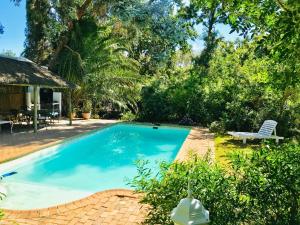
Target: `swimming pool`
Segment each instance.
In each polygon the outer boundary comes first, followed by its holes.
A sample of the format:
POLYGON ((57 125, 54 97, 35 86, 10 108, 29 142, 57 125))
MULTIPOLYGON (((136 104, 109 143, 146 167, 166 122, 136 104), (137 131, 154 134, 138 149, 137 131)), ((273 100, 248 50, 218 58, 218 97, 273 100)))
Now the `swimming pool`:
POLYGON ((129 188, 126 183, 125 178, 130 179, 136 175, 136 169, 135 162, 139 159, 149 160, 150 164, 153 169, 157 168, 157 161, 173 161, 189 132, 188 128, 178 128, 162 126, 154 130, 152 126, 125 124, 117 124, 65 142, 59 145, 48 148, 8 163, 0 165, 0 174, 12 171, 17 171, 17 174, 5 179, 2 183, 8 190, 8 197, 0 202, 0 207, 8 209, 35 209, 48 207, 68 202, 85 197, 99 191, 118 188, 129 188))

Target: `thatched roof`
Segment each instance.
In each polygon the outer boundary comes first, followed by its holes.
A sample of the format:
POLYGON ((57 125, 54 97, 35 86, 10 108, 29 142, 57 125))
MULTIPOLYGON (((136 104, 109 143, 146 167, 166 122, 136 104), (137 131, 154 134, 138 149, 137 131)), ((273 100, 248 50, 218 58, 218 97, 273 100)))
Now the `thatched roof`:
POLYGON ((56 75, 50 71, 45 67, 39 66, 35 63, 31 61, 24 58, 20 58, 1 56, 0 54, 0 85, 11 85, 28 86, 37 85, 42 87, 57 88, 74 88, 75 86, 56 75))

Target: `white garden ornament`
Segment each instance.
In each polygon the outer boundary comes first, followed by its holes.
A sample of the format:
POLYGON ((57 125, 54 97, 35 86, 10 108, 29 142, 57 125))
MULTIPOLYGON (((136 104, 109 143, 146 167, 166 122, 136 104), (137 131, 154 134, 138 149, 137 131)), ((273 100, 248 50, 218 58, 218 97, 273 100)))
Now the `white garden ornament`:
POLYGON ((177 225, 201 225, 208 224, 209 222, 209 211, 205 209, 200 201, 192 197, 192 193, 190 189, 190 183, 189 181, 188 188, 188 197, 180 200, 180 201, 176 208, 173 209, 171 214, 171 218, 173 222, 177 225))

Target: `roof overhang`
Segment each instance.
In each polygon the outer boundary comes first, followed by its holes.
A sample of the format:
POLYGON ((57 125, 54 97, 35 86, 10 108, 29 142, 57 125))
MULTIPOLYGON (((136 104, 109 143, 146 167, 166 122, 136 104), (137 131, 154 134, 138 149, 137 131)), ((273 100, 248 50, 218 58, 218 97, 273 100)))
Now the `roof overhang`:
POLYGON ((67 89, 73 89, 77 88, 77 86, 55 74, 46 68, 47 67, 40 66, 33 62, 22 58, 17 58, 0 56, 0 85, 3 86, 37 86, 46 88, 67 89))

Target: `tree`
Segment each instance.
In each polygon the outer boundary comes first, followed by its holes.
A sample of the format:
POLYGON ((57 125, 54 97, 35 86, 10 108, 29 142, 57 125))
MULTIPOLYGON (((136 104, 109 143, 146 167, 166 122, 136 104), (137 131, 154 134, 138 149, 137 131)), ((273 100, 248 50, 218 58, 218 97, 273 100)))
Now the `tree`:
POLYGON ((1 54, 0 52, 1 55, 3 55, 11 57, 16 57, 16 53, 11 50, 3 50, 1 54))
POLYGON ((142 4, 137 8, 138 11, 133 15, 127 27, 134 37, 131 48, 130 55, 141 63, 141 74, 146 75, 153 75, 164 70, 165 68, 169 66, 172 57, 179 48, 184 51, 188 51, 188 46, 187 41, 193 33, 191 29, 183 19, 179 17, 175 11, 176 7, 180 7, 180 1, 167 0, 161 0, 157 1, 149 1, 142 4))
MULTIPOLYGON (((254 1, 238 1, 228 7, 228 15, 227 22, 232 26, 232 31, 236 31, 246 36, 248 36, 258 44, 255 51, 257 56, 269 56, 274 62, 274 68, 273 72, 270 76, 273 88, 282 94, 278 108, 283 116, 288 104, 299 105, 300 75, 299 77, 300 65, 299 51, 300 47, 300 5, 298 1, 289 0, 285 1, 279 0, 267 0, 262 2, 257 0, 254 1)), ((299 121, 297 125, 299 127, 299 121)))
POLYGON ((60 8, 56 12, 58 13, 57 17, 62 18, 61 25, 65 28, 60 32, 59 32, 55 41, 57 43, 53 49, 53 53, 49 62, 49 68, 54 71, 57 65, 60 53, 67 47, 69 42, 73 36, 76 23, 80 23, 80 22, 85 16, 89 16, 94 18, 96 22, 100 18, 99 22, 101 23, 101 18, 106 17, 110 14, 119 13, 121 9, 125 10, 130 8, 132 4, 131 0, 125 2, 112 0, 108 2, 99 0, 95 2, 91 0, 86 0, 77 2, 71 1, 69 5, 67 1, 62 4, 56 4, 56 6, 60 8))
POLYGON ((26 6, 27 12, 27 20, 26 37, 24 55, 27 58, 35 62, 40 64, 44 64, 47 60, 51 52, 51 44, 48 38, 48 34, 50 26, 50 16, 51 6, 49 0, 42 0, 38 1, 34 0, 27 0, 26 6))
POLYGON ((277 72, 273 74, 274 82, 276 82, 278 86, 285 86, 285 88, 294 87, 300 82, 299 70, 300 66, 300 60, 299 56, 300 50, 300 39, 299 35, 300 31, 300 3, 297 1, 289 0, 285 1, 279 0, 267 0, 262 2, 258 0, 253 1, 237 1, 233 4, 228 6, 228 16, 227 21, 231 26, 233 31, 239 32, 245 36, 248 35, 255 39, 259 45, 257 50, 261 54, 269 55, 275 60, 283 65, 277 72))
POLYGON ((137 102, 139 98, 139 79, 140 81, 139 72, 140 64, 135 60, 129 56, 126 42, 127 40, 123 35, 121 30, 116 29, 113 21, 109 21, 108 23, 100 27, 96 37, 92 36, 85 42, 85 46, 89 46, 90 52, 85 61, 86 74, 84 78, 84 82, 83 87, 87 89, 85 93, 96 102, 99 107, 104 107, 110 106, 110 108, 116 108, 121 111, 126 110, 130 110, 136 113, 137 111, 137 102))
POLYGON ((102 1, 93 1, 87 0, 83 1, 64 1, 44 0, 38 3, 32 0, 33 6, 27 6, 28 28, 25 55, 31 55, 32 59, 40 63, 48 64, 49 68, 68 80, 83 86, 86 94, 90 93, 94 98, 101 102, 108 101, 116 102, 124 108, 128 107, 133 112, 137 112, 137 94, 139 89, 136 85, 137 75, 142 74, 152 75, 168 65, 171 57, 179 46, 186 46, 188 37, 188 30, 184 26, 184 21, 176 16, 173 12, 176 2, 171 0, 165 1, 102 1), (105 32, 113 28, 114 32, 110 31, 110 35, 106 36, 105 32), (104 90, 111 94, 103 95, 104 90), (43 3, 43 10, 39 9, 43 3))
POLYGON ((217 33, 216 26, 218 23, 222 23, 224 20, 225 11, 224 10, 224 2, 216 0, 191 0, 189 5, 181 8, 180 13, 181 16, 191 22, 193 26, 200 24, 204 26, 204 33, 202 37, 205 43, 205 48, 198 57, 195 57, 195 65, 202 66, 205 68, 207 68, 213 52, 217 46, 217 43, 221 40, 217 33))

